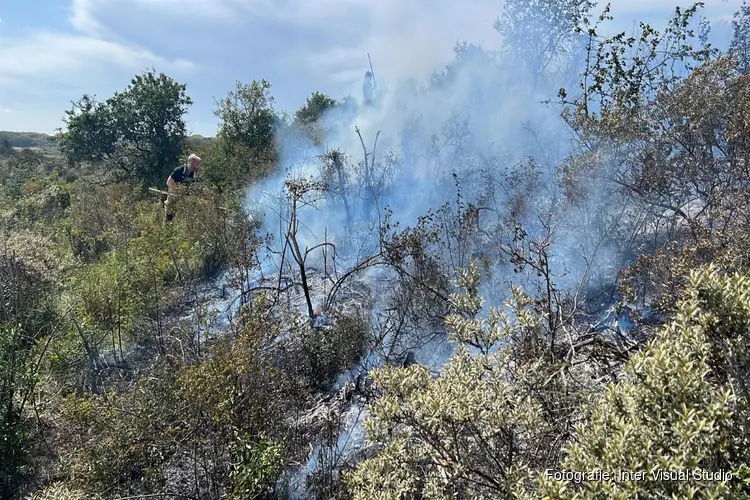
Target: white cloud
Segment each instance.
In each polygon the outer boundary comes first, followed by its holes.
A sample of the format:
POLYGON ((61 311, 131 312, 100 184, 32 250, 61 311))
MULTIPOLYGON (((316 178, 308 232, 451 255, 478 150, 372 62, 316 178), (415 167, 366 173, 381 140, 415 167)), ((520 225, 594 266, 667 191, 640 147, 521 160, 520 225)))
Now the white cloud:
POLYGON ((182 69, 189 69, 192 64, 184 60, 166 61, 146 49, 130 46, 93 37, 72 35, 49 32, 40 32, 26 39, 11 41, 0 41, 0 51, 4 55, 0 60, 0 77, 18 81, 28 77, 41 77, 74 73, 95 65, 112 65, 127 68, 142 68, 146 66, 163 64, 182 69))
MULTIPOLYGON (((218 40, 223 34, 219 26, 201 26, 200 22, 246 24, 251 39, 253 28, 268 21, 285 26, 319 31, 331 39, 317 46, 295 45, 293 41, 281 48, 280 60, 294 67, 305 66, 305 71, 329 78, 331 82, 350 82, 361 77, 360 73, 368 51, 381 70, 396 78, 425 73, 448 60, 457 41, 467 40, 493 46, 498 39, 491 26, 502 8, 503 0, 475 0, 469 3, 448 0, 315 0, 72 0, 71 24, 92 39, 86 41, 66 38, 58 40, 78 53, 91 53, 98 57, 109 54, 105 59, 123 66, 132 67, 155 64, 185 69, 190 65, 185 61, 165 61, 149 51, 116 41, 98 19, 98 14, 144 10, 143 15, 159 19, 190 18, 196 21, 196 29, 215 31, 218 40)), ((652 13, 669 15, 676 3, 690 5, 690 0, 612 0, 615 15, 647 14, 652 13)), ((707 7, 720 11, 719 15, 726 15, 737 9, 743 0, 713 1, 707 7)))
MULTIPOLYGON (((184 0, 75 0, 81 3, 104 2, 124 5, 129 4, 161 11, 173 16, 189 16, 207 19, 234 20, 240 22, 254 16, 295 25, 314 26, 326 22, 326 28, 336 31, 336 20, 351 19, 353 14, 363 15, 370 19, 389 19, 400 26, 418 27, 426 18, 435 19, 439 16, 449 31, 460 31, 471 35, 484 30, 482 23, 490 25, 502 8, 504 1, 476 0, 472 2, 458 2, 454 0, 415 0, 408 2, 401 0, 184 0), (484 17, 489 12, 490 18, 484 17)), ((677 5, 686 8, 693 4, 695 0, 610 0, 613 13, 622 15, 671 13, 677 5)), ((733 13, 738 9, 743 0, 708 0, 706 9, 733 13)), ((593 10, 602 9, 607 2, 603 1, 593 10)))
POLYGON ((51 131, 60 125, 61 110, 68 108, 71 100, 76 100, 84 93, 106 95, 123 86, 133 74, 155 66, 159 71, 185 73, 195 68, 192 62, 180 57, 167 58, 148 48, 118 36, 103 22, 102 14, 112 14, 111 8, 116 5, 110 0, 70 0, 68 22, 74 31, 38 29, 23 37, 0 37, 0 92, 12 101, 14 110, 24 111, 11 113, 7 107, 2 109, 2 129, 51 131))
POLYGON ((109 0, 72 0, 72 4, 70 8, 71 13, 70 22, 73 27, 80 32, 93 37, 102 37, 106 36, 107 30, 96 18, 96 11, 107 4, 109 0))
POLYGON ((135 4, 143 8, 149 8, 153 10, 159 10, 170 13, 170 15, 179 17, 182 16, 208 18, 227 20, 235 17, 237 10, 238 4, 243 4, 242 0, 237 1, 233 0, 124 0, 120 0, 121 3, 128 3, 135 4))
MULTIPOLYGON (((369 11, 379 3, 368 0, 318 0, 314 1, 294 0, 119 0, 123 3, 130 3, 145 7, 171 12, 175 15, 196 16, 224 20, 232 19, 238 21, 246 20, 250 17, 279 20, 291 24, 301 24, 306 25, 343 18, 355 11, 369 11)), ((396 2, 385 1, 386 6, 396 2)))
POLYGON ((12 83, 25 85, 31 79, 47 78, 54 75, 58 80, 72 79, 77 80, 81 78, 84 70, 112 67, 117 67, 133 70, 140 70, 150 66, 158 66, 187 71, 193 67, 192 63, 184 59, 168 60, 159 56, 148 49, 124 42, 112 37, 96 18, 96 10, 106 4, 106 0, 72 0, 70 23, 80 34, 72 34, 48 31, 38 31, 24 38, 0 38, 0 85, 6 86, 12 83))

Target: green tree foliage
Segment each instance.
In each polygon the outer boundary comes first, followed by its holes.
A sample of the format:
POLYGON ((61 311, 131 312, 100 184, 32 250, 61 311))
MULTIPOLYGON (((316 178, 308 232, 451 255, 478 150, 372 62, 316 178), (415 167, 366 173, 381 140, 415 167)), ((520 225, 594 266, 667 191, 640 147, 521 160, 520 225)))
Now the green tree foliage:
POLYGON ((724 276, 711 269, 691 273, 689 291, 679 307, 675 321, 661 332, 645 349, 625 364, 622 380, 608 386, 580 424, 562 465, 568 471, 647 471, 646 481, 591 481, 582 486, 566 482, 543 481, 546 498, 656 498, 746 498, 750 493, 748 413, 750 373, 750 280, 742 275, 724 276), (656 470, 689 472, 688 480, 674 481, 652 480, 651 473, 656 470), (710 473, 732 471, 732 481, 693 478, 696 469, 710 473))
POLYGON ((745 75, 750 74, 750 7, 745 0, 743 0, 741 7, 734 15, 732 23, 734 31, 730 47, 730 54, 734 55, 738 60, 738 68, 745 75))
POLYGON ((276 148, 274 133, 277 119, 273 107, 274 99, 271 93, 271 84, 264 80, 244 84, 237 82, 235 90, 229 92, 225 98, 217 101, 214 113, 219 119, 219 128, 216 141, 202 152, 205 179, 218 188, 237 191, 242 190, 251 182, 260 178, 275 168, 276 148))
MULTIPOLYGON (((607 6, 594 26, 587 18, 583 20, 579 29, 587 29, 588 42, 586 46, 587 65, 580 81, 580 93, 574 102, 576 111, 596 123, 606 124, 608 119, 624 122, 639 119, 632 114, 655 99, 658 93, 679 84, 687 73, 697 66, 708 61, 716 53, 705 42, 705 25, 700 25, 701 32, 697 35, 692 25, 701 4, 696 4, 686 9, 677 8, 666 27, 660 31, 645 23, 641 25, 639 31, 630 37, 623 31, 611 37, 601 37, 597 30, 602 22, 612 19, 607 6)), ((560 95, 565 100, 567 93, 563 88, 560 95)))
POLYGON ((315 145, 322 145, 325 138, 325 130, 324 125, 321 121, 327 112, 332 109, 336 108, 339 104, 336 100, 319 92, 314 92, 307 100, 305 104, 296 111, 294 117, 294 125, 307 134, 315 145))
POLYGON ((103 102, 99 102, 93 97, 85 95, 66 113, 65 123, 66 127, 60 134, 60 148, 70 165, 82 162, 106 163, 106 167, 117 169, 128 177, 148 182, 162 181, 177 163, 182 152, 187 134, 184 116, 192 101, 186 94, 186 85, 178 83, 162 73, 157 75, 153 70, 134 77, 124 91, 118 92, 103 102))
POLYGON ((105 160, 116 158, 118 134, 115 128, 115 121, 108 103, 98 102, 95 98, 85 94, 78 102, 73 103, 71 110, 66 111, 67 118, 65 120, 68 129, 61 133, 59 138, 60 148, 67 160, 72 165, 84 161, 99 163, 105 160))
POLYGON ((217 102, 215 114, 220 120, 218 135, 230 150, 236 147, 244 147, 257 152, 262 152, 273 146, 273 134, 276 117, 273 108, 274 99, 271 93, 271 84, 264 80, 248 84, 236 83, 236 89, 217 102))
POLYGON ((314 123, 320 120, 327 111, 337 106, 338 102, 334 99, 319 92, 314 92, 309 98, 308 96, 306 103, 300 109, 295 112, 295 118, 299 123, 306 124, 314 123))

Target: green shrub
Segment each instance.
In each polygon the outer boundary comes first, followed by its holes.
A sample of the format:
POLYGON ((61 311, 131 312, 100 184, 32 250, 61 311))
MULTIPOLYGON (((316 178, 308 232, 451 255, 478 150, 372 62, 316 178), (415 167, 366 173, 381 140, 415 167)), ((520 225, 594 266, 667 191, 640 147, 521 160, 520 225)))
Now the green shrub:
POLYGON ((336 379, 339 374, 351 368, 358 362, 364 351, 368 331, 366 323, 359 317, 341 317, 331 329, 312 329, 303 337, 303 348, 306 360, 307 375, 313 388, 318 390, 328 388, 336 379))
MULTIPOLYGON (((513 362, 518 329, 534 329, 541 319, 524 312, 528 300, 517 294, 515 322, 492 310, 485 321, 472 316, 451 315, 447 321, 455 340, 463 342, 437 379, 419 365, 403 369, 380 369, 374 376, 383 396, 373 404, 367 426, 368 440, 379 452, 346 478, 356 499, 521 498, 747 498, 750 494, 750 435, 747 427, 750 379, 750 279, 741 275, 721 276, 713 269, 692 273, 688 290, 675 320, 624 365, 621 380, 611 383, 603 393, 595 392, 590 404, 582 397, 592 389, 585 384, 571 394, 571 387, 556 382, 554 368, 541 359, 519 365, 513 362), (639 471, 645 476, 637 480, 558 480, 547 472, 639 471), (653 471, 689 471, 685 481, 651 480, 653 471), (728 481, 714 480, 700 473, 732 472, 733 477, 728 481), (506 342, 500 353, 490 354, 487 347, 506 342), (480 352, 470 352, 463 343, 470 340, 480 352), (575 422, 574 432, 565 431, 575 422)), ((453 297, 459 311, 478 311, 481 299, 469 293, 453 297)), ((475 268, 460 280, 468 291, 476 284, 475 268)), ((580 365, 569 373, 572 380, 585 378, 586 368, 580 365)))
POLYGON ((265 439, 256 440, 251 436, 238 434, 231 444, 233 463, 231 475, 232 481, 232 498, 237 500, 260 497, 278 477, 283 469, 284 464, 283 455, 283 450, 281 446, 265 439))
POLYGON ((750 378, 750 279, 742 276, 721 276, 711 269, 691 273, 689 291, 681 304, 675 321, 658 335, 642 352, 635 355, 624 367, 624 378, 618 383, 610 385, 580 425, 562 466, 569 471, 645 471, 646 479, 635 481, 593 481, 580 485, 567 481, 541 480, 547 498, 728 498, 747 498, 750 494, 750 439, 747 386, 750 378), (687 480, 669 481, 651 480, 653 471, 688 471, 687 480), (697 469, 710 473, 731 471, 734 477, 731 481, 694 479, 692 474, 697 469))
POLYGON ((554 367, 542 359, 528 359, 524 365, 514 361, 524 346, 509 341, 513 338, 528 338, 538 331, 543 319, 527 312, 532 300, 519 292, 515 292, 512 308, 518 317, 515 322, 498 310, 490 309, 486 321, 479 317, 482 301, 476 294, 479 269, 474 264, 467 272, 462 272, 458 281, 466 292, 452 297, 457 313, 446 318, 452 339, 460 344, 439 377, 434 378, 426 366, 414 365, 404 368, 383 368, 373 373, 376 386, 383 394, 370 408, 371 416, 366 423, 368 443, 380 451, 375 456, 364 461, 347 479, 357 500, 372 499, 510 498, 533 488, 532 470, 556 463, 558 442, 564 437, 565 423, 576 403, 552 376, 554 367), (507 347, 494 353, 491 348, 503 344, 507 347), (471 352, 467 342, 471 342, 480 352, 471 352))

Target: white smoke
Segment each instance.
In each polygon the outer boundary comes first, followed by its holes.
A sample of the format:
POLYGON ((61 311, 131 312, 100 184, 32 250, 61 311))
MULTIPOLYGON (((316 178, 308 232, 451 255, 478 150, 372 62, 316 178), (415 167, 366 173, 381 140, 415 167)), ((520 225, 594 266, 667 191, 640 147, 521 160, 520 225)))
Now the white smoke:
MULTIPOLYGON (((599 234, 587 234, 585 220, 593 213, 612 215, 619 210, 605 192, 597 192, 588 202, 573 208, 563 205, 560 180, 555 169, 573 150, 569 126, 560 118, 560 107, 543 101, 555 100, 558 88, 576 89, 585 54, 579 50, 541 75, 533 75, 505 52, 494 52, 474 46, 459 47, 455 60, 445 68, 433 67, 437 77, 431 82, 424 70, 436 60, 429 43, 400 45, 398 39, 384 49, 390 54, 377 75, 380 95, 374 107, 359 106, 351 112, 334 109, 322 119, 325 136, 324 145, 316 147, 301 135, 287 137, 281 145, 283 154, 279 174, 252 188, 248 195, 248 205, 264 210, 263 231, 281 236, 278 207, 284 206, 283 182, 290 177, 321 178, 324 164, 320 156, 336 147, 350 156, 354 163, 365 160, 362 141, 370 154, 377 137, 376 159, 381 160, 391 151, 398 156, 397 168, 377 204, 381 212, 387 206, 401 227, 413 226, 421 216, 448 203, 456 209, 457 189, 455 179, 460 180, 462 201, 488 205, 497 212, 510 209, 501 204, 523 185, 504 180, 505 174, 532 158, 539 164, 541 180, 526 196, 531 216, 523 221, 531 239, 547 232, 542 221, 546 214, 553 223, 550 262, 560 289, 576 287, 595 269, 613 283, 619 263, 614 262, 615 253, 599 234), (484 199, 491 190, 498 195, 488 201, 484 199)), ((320 199, 316 205, 302 208, 297 216, 305 223, 299 239, 303 246, 311 248, 332 236, 338 241, 347 233, 346 218, 341 204, 331 199, 320 199)), ((523 285, 534 293, 535 274, 515 274, 510 266, 495 264, 480 290, 489 305, 500 305, 510 284, 523 285)), ((416 352, 416 359, 438 371, 451 352, 438 342, 428 344, 416 352)), ((479 254, 509 241, 513 234, 490 234, 479 254)), ((346 429, 340 438, 345 441, 362 430, 359 425, 346 429)), ((338 387, 355 376, 361 366, 339 378, 338 387)), ((378 215, 354 209, 359 219, 369 216, 377 220, 378 215)), ((370 353, 361 364, 370 365, 377 362, 370 353)), ((372 273, 369 280, 376 289, 377 273, 372 273)), ((382 301, 390 291, 381 289, 377 291, 382 301)), ((338 60, 347 60, 347 53, 341 53, 338 60)), ((284 239, 275 242, 279 251, 284 239)))

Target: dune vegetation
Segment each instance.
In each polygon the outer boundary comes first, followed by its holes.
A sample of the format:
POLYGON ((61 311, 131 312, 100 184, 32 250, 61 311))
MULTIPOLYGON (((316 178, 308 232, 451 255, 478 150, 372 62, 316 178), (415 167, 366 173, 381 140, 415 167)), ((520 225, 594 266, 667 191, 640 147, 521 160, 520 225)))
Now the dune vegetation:
POLYGON ((676 11, 662 26, 641 25, 633 34, 611 32, 609 8, 583 0, 508 0, 494 23, 503 50, 458 43, 453 60, 426 81, 380 87, 372 105, 315 92, 294 113, 276 109, 271 82, 241 82, 216 103, 216 137, 188 136, 184 115, 191 106, 190 86, 155 70, 136 75, 108 99, 84 95, 66 112, 58 135, 0 132, 0 498, 45 500, 146 498, 257 499, 750 498, 750 38, 750 6, 736 14, 734 39, 728 51, 710 46, 700 4, 676 11), (197 182, 176 199, 176 216, 165 224, 161 193, 168 175, 192 153, 203 158, 197 182))

